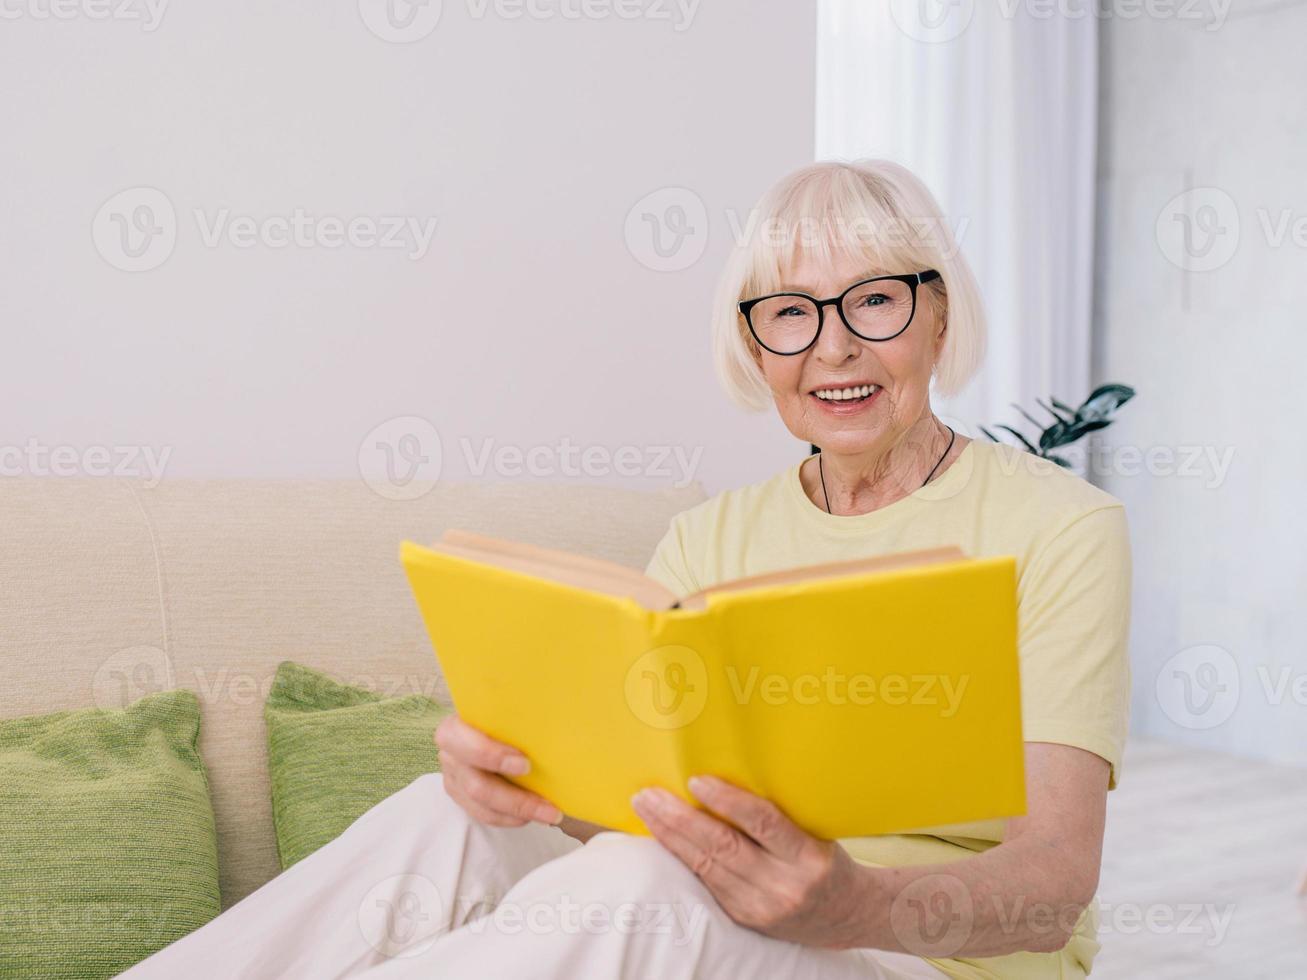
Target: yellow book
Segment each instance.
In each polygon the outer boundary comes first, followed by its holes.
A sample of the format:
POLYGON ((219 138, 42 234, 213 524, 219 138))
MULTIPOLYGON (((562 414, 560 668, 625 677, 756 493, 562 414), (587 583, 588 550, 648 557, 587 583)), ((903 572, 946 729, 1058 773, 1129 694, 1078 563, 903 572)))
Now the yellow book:
POLYGON ((826 838, 865 836, 1017 815, 1025 806, 1016 622, 1015 561, 1009 557, 970 559, 952 548, 816 566, 732 581, 680 598, 650 578, 615 563, 452 530, 431 548, 404 541, 400 556, 459 714, 470 724, 525 752, 533 769, 517 781, 579 819, 634 833, 648 833, 630 806, 630 797, 643 786, 660 786, 692 802, 686 781, 695 774, 714 774, 770 799, 808 832, 826 838))

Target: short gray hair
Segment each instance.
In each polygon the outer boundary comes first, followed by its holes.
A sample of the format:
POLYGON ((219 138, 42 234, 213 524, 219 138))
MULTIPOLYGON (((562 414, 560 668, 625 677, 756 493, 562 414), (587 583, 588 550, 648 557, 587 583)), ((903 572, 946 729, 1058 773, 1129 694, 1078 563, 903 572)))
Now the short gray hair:
POLYGON ((746 409, 760 410, 771 404, 770 392, 758 363, 759 351, 738 308, 739 301, 779 290, 787 270, 797 266, 801 251, 816 261, 831 262, 837 254, 855 257, 873 274, 895 274, 937 269, 942 277, 922 286, 923 297, 932 302, 947 326, 943 347, 934 369, 934 388, 946 396, 960 391, 972 379, 984 356, 987 326, 978 285, 932 193, 904 166, 880 159, 849 162, 817 162, 787 175, 762 196, 745 226, 749 233, 735 248, 720 279, 714 303, 712 323, 714 362, 719 378, 731 398, 746 409))

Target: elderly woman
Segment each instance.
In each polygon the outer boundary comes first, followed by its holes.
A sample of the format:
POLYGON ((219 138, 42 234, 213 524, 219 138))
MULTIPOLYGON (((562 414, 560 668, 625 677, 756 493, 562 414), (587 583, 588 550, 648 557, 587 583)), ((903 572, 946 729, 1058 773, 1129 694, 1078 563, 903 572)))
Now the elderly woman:
POLYGON ((1086 975, 1097 948, 1094 910, 1108 790, 1116 783, 1127 723, 1129 552, 1123 508, 1117 501, 1049 462, 957 433, 932 413, 930 391, 958 391, 978 367, 985 340, 977 287, 928 190, 901 166, 874 163, 810 165, 784 179, 759 202, 761 236, 738 247, 723 279, 714 316, 714 357, 727 390, 747 407, 774 405, 789 431, 821 452, 758 484, 726 492, 675 518, 647 571, 679 594, 762 571, 952 544, 974 556, 1015 555, 1019 574, 1019 633, 1028 813, 1015 819, 832 842, 805 833, 770 802, 712 777, 693 778, 688 788, 703 808, 651 787, 631 801, 653 838, 635 838, 579 823, 505 778, 529 771, 531 747, 501 745, 454 716, 437 730, 444 776, 423 777, 367 813, 339 838, 200 931, 148 960, 126 976, 611 977, 1066 978, 1086 975))

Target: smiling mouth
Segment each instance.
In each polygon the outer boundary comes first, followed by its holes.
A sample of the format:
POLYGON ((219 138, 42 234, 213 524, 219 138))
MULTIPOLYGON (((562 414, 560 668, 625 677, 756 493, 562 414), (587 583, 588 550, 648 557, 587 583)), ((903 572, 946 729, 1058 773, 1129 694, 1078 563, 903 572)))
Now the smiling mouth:
POLYGON ((872 396, 881 389, 881 386, 873 384, 865 384, 857 386, 837 388, 825 388, 813 390, 810 394, 823 402, 838 404, 850 404, 864 401, 872 396))

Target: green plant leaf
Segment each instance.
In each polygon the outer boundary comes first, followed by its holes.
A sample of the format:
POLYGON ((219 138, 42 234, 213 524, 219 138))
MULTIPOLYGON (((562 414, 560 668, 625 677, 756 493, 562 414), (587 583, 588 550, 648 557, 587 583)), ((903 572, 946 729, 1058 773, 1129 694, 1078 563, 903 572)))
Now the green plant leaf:
POLYGON ((1018 439, 1026 449, 1028 451, 1036 455, 1040 455, 1039 450, 1028 441, 1026 437, 1016 430, 1004 424, 998 424, 996 428, 1002 429, 1008 432, 1018 439))
POLYGON ((1097 431, 1110 425, 1112 420, 1108 419, 1087 419, 1079 422, 1068 428, 1067 439, 1058 445, 1066 445, 1079 439, 1090 432, 1097 431))
MULTIPOLYGON (((1037 398, 1036 403, 1042 408, 1054 417, 1057 421, 1065 423, 1071 420, 1067 417, 1062 415, 1052 407, 1037 398)), ((1074 410, 1070 410, 1074 416, 1074 410)), ((1055 405, 1057 400, 1053 400, 1055 405)))
POLYGON ((1041 450, 1046 450, 1067 444, 1073 437, 1068 436, 1069 424, 1059 422, 1049 427, 1042 432, 1039 440, 1041 450))
POLYGON ((1135 390, 1127 385, 1119 384, 1105 384, 1095 389, 1077 411, 1077 418, 1082 419, 1108 419, 1122 405, 1134 396, 1135 390))
POLYGON ((978 426, 979 429, 992 441, 996 443, 1001 442, 995 435, 983 426, 978 426))
POLYGON ((1038 430, 1042 430, 1044 427, 1042 423, 1035 419, 1017 404, 1013 403, 1011 406, 1038 430))

